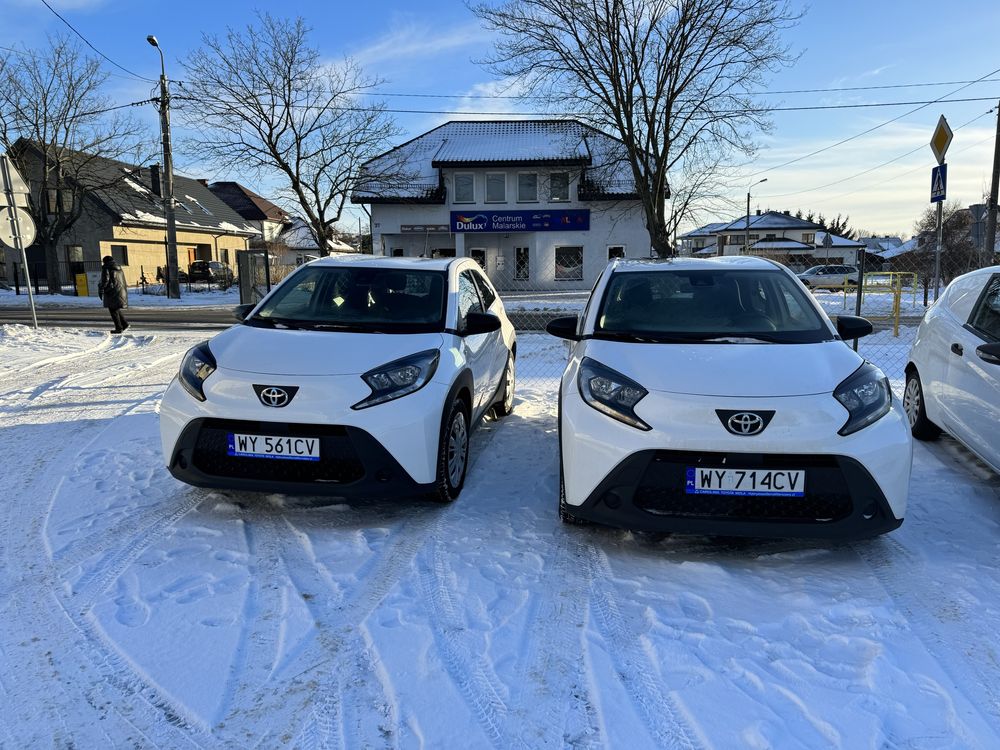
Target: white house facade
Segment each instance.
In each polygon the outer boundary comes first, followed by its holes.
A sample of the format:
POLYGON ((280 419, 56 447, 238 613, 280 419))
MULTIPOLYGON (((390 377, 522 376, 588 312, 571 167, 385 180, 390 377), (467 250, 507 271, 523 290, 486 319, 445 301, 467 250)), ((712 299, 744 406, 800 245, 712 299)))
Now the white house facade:
POLYGON ((477 260, 498 287, 508 289, 589 289, 611 257, 650 257, 650 244, 641 208, 618 141, 577 121, 451 121, 367 163, 352 202, 370 204, 374 253, 395 256, 420 257, 468 256, 477 260))

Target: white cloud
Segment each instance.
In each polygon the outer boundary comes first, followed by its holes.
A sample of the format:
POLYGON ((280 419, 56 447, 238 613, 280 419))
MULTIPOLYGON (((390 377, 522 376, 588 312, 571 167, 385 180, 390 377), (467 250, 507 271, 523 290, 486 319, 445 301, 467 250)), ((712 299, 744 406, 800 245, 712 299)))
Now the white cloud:
POLYGON ((467 23, 447 28, 436 27, 426 22, 409 19, 405 21, 396 21, 387 33, 365 46, 351 52, 350 56, 364 67, 379 68, 390 62, 404 61, 415 64, 452 53, 459 49, 474 47, 482 51, 492 37, 477 23, 467 23))

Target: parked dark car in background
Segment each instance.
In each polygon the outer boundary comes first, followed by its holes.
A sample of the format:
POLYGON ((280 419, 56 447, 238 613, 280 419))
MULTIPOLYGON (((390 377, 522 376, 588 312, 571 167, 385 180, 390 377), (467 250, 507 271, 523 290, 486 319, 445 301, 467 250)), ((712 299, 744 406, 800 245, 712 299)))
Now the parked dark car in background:
POLYGON ((207 282, 228 285, 233 283, 234 275, 232 270, 227 263, 216 261, 211 261, 200 260, 190 263, 187 276, 189 281, 194 282, 207 282))

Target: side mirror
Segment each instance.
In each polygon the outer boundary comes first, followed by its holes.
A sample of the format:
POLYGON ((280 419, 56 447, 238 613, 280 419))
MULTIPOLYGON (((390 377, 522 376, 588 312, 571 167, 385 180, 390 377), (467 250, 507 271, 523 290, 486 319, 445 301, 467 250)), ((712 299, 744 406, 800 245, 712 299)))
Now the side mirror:
POLYGON ((838 316, 836 324, 837 332, 843 340, 854 340, 868 335, 873 332, 873 325, 866 319, 861 317, 851 316, 838 316))
POLYGON ((467 316, 465 325, 462 330, 462 335, 465 336, 489 333, 499 330, 501 327, 501 322, 498 316, 488 313, 470 312, 467 316))
POLYGON ((1000 365, 1000 343, 991 343, 981 345, 975 350, 980 359, 990 364, 996 365, 1000 365))
POLYGON ((567 316, 553 319, 546 326, 546 332, 557 337, 573 341, 579 341, 579 335, 577 334, 578 322, 578 316, 567 316))
POLYGON ((256 306, 256 303, 250 303, 246 304, 241 304, 233 309, 233 316, 239 321, 243 321, 256 306))

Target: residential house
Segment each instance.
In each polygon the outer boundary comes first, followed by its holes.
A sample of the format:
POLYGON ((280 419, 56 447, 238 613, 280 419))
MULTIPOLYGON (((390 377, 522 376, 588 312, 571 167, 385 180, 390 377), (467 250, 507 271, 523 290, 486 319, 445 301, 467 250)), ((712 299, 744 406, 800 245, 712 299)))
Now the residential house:
MULTIPOLYGON (((86 271, 99 270, 102 257, 111 256, 121 265, 129 284, 137 284, 143 275, 152 282, 158 268, 166 265, 166 223, 161 194, 161 172, 160 165, 140 166, 113 160, 88 156, 77 180, 91 186, 107 186, 87 191, 82 214, 59 239, 60 277, 69 280, 86 271)), ((202 181, 174 174, 174 186, 179 266, 184 269, 195 260, 215 260, 234 263, 236 251, 246 248, 259 232, 209 190, 202 181)), ((22 141, 16 144, 25 178, 32 189, 33 200, 38 201, 42 153, 33 143, 22 141)), ((46 258, 38 242, 27 251, 29 263, 42 267, 46 258)), ((6 265, 9 281, 13 281, 14 267, 20 260, 10 256, 6 265)), ((59 195, 48 196, 48 210, 55 211, 59 195)))
POLYGON ((335 239, 328 240, 326 248, 321 250, 319 244, 311 227, 306 221, 299 217, 291 217, 289 221, 284 225, 281 232, 272 243, 272 251, 277 257, 277 263, 281 265, 300 265, 305 262, 334 253, 348 253, 357 252, 357 249, 346 243, 335 239))
POLYGON ((209 184, 208 189, 243 218, 245 222, 260 232, 260 235, 251 242, 252 247, 275 241, 291 220, 291 216, 281 208, 237 182, 229 181, 217 181, 209 184))
POLYGON ((730 222, 713 222, 679 236, 679 243, 678 254, 683 257, 715 255, 719 254, 716 245, 716 232, 730 222))
POLYGON ((365 164, 351 201, 371 205, 373 253, 396 256, 425 257, 467 256, 476 259, 497 285, 503 288, 588 290, 611 257, 650 257, 650 242, 621 141, 574 120, 450 121, 401 145, 365 164))

